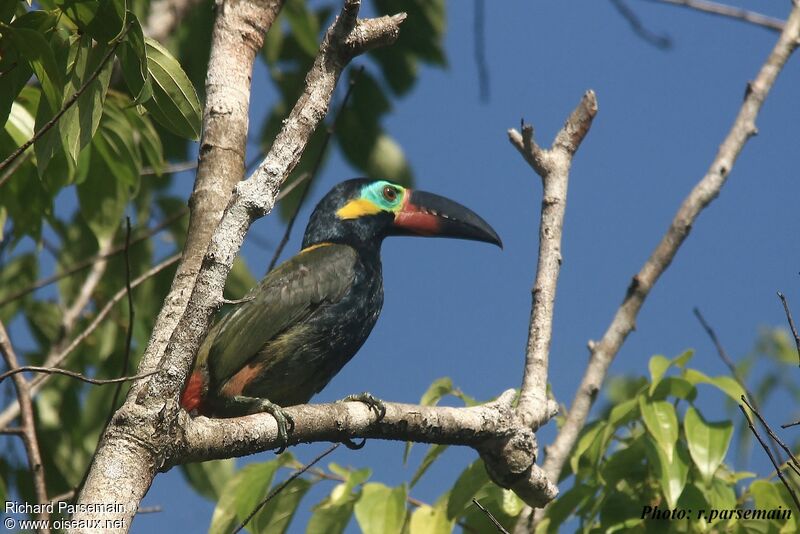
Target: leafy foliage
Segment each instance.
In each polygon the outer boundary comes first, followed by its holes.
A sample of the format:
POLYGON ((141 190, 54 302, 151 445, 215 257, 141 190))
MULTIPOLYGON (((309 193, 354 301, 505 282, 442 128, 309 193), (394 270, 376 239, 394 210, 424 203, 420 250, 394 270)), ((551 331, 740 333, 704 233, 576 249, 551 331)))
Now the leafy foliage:
POLYGON ((728 376, 711 377, 687 366, 693 354, 688 351, 672 359, 657 355, 649 361, 650 379, 627 380, 612 387, 610 397, 624 400, 610 405, 603 415, 584 429, 570 458, 569 468, 562 476, 564 480, 572 476, 572 484, 548 510, 538 532, 555 532, 571 518, 577 518, 580 532, 649 531, 704 532, 797 531, 796 519, 751 520, 739 518, 735 511, 755 508, 768 509, 793 509, 792 501, 782 484, 774 480, 754 480, 747 487, 739 484, 742 480, 753 478, 754 474, 735 470, 724 463, 733 437, 733 423, 729 421, 708 421, 701 413, 696 402, 699 384, 709 385, 725 396, 738 401, 743 388, 728 376), (652 511, 656 509, 668 514, 675 510, 687 512, 684 519, 666 521, 653 518, 652 511), (720 513, 712 518, 712 509, 720 513), (615 394, 614 388, 625 392, 615 394))

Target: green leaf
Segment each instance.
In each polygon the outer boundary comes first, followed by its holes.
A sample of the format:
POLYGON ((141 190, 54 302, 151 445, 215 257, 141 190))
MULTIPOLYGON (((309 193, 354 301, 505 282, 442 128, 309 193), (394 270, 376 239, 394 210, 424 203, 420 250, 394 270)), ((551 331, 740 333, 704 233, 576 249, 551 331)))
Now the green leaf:
POLYGON ((247 465, 234 475, 225 485, 212 517, 209 534, 223 533, 229 534, 233 528, 246 518, 267 495, 275 473, 280 466, 291 459, 283 456, 268 462, 247 465))
POLYGON ((674 406, 670 403, 666 401, 651 401, 640 396, 639 405, 643 420, 647 429, 650 434, 656 441, 668 460, 672 461, 676 442, 678 438, 679 429, 678 422, 674 406))
POLYGON ((161 45, 153 39, 145 38, 149 74, 153 83, 153 97, 143 104, 157 121, 175 134, 191 140, 199 140, 201 125, 201 107, 194 87, 176 59, 161 45))
POLYGON ((731 377, 723 375, 711 378, 701 372, 694 369, 685 369, 682 377, 694 385, 702 383, 713 385, 730 397, 737 404, 741 402, 741 396, 746 395, 744 390, 738 382, 731 377))
MULTIPOLYGON (((20 289, 29 286, 35 282, 38 269, 38 263, 35 254, 22 254, 4 263, 0 272, 0 301, 4 300, 20 289)), ((0 307, 0 320, 6 323, 17 313, 24 301, 19 299, 0 307)))
POLYGON ((393 489, 379 483, 366 483, 363 488, 361 496, 355 504, 355 516, 363 534, 392 534, 401 532, 406 516, 406 503, 407 491, 405 485, 401 485, 393 489))
POLYGON ((668 457, 660 444, 649 439, 645 441, 647 456, 660 481, 660 490, 667 502, 670 509, 676 507, 687 481, 690 460, 688 452, 682 442, 678 442, 672 457, 668 457))
POLYGON ((151 98, 153 94, 153 90, 148 67, 147 48, 145 44, 145 38, 140 23, 132 13, 128 13, 128 17, 131 21, 125 41, 121 44, 119 56, 124 80, 133 97, 133 104, 140 104, 151 98))
POLYGON ((635 419, 639 413, 639 402, 637 398, 633 398, 629 400, 616 405, 612 408, 608 418, 608 424, 615 429, 620 427, 635 419))
POLYGON ((335 464, 330 464, 329 468, 333 472, 345 478, 345 482, 337 485, 331 492, 329 496, 315 507, 307 525, 306 534, 342 534, 350 521, 355 503, 359 495, 353 493, 353 489, 370 477, 370 470, 366 469, 350 471, 341 468, 335 464))
POLYGON ((0 38, 0 47, 4 52, 0 58, 0 70, 3 74, 2 77, 3 83, 0 83, 0 124, 5 124, 15 100, 33 74, 33 72, 28 63, 20 58, 20 54, 16 47, 7 41, 12 40, 7 34, 0 38))
POLYGON ((101 43, 108 43, 120 35, 124 28, 126 17, 126 0, 71 0, 62 8, 64 12, 83 32, 87 33, 101 43))
POLYGON ((552 503, 546 509, 546 515, 550 520, 551 526, 556 529, 580 506, 594 496, 597 488, 587 484, 577 484, 563 493, 552 503))
MULTIPOLYGON (((73 162, 77 162, 78 155, 83 148, 89 144, 97 129, 103 113, 103 107, 110 80, 113 65, 113 61, 107 61, 103 66, 99 74, 86 88, 76 101, 64 114, 59 121, 59 128, 67 154, 71 157, 73 162)), ((95 71, 100 67, 103 58, 108 51, 107 47, 99 44, 93 48, 89 36, 83 36, 77 43, 77 54, 65 87, 64 95, 65 101, 78 91, 95 71)))
POLYGON ((301 478, 297 478, 290 483, 277 494, 256 514, 247 527, 253 532, 258 532, 269 534, 284 533, 288 528, 300 502, 312 485, 311 481, 301 478))
POLYGON ((661 355, 652 356, 649 361, 648 366, 651 377, 651 382, 649 390, 649 394, 652 395, 656 387, 665 373, 667 371, 671 364, 670 360, 661 355))
POLYGON ((450 534, 454 526, 455 520, 449 519, 443 505, 438 504, 433 507, 427 505, 423 505, 416 508, 410 516, 408 534, 450 534))
POLYGON ((694 462, 707 484, 711 482, 717 469, 724 459, 729 447, 734 428, 730 421, 724 421, 712 423, 707 423, 699 412, 690 406, 685 413, 684 425, 689 451, 694 462))
POLYGON ((143 159, 153 170, 159 176, 164 166, 164 158, 161 140, 148 116, 139 113, 138 107, 133 106, 125 109, 125 114, 134 131, 136 131, 139 137, 139 146, 142 153, 143 159))
POLYGON ((63 86, 62 70, 58 67, 53 50, 40 31, 30 29, 11 26, 9 33, 17 49, 26 60, 42 86, 46 99, 52 110, 58 110, 62 104, 63 86))
POLYGON ((730 484, 716 477, 712 482, 710 489, 703 489, 708 501, 712 508, 719 509, 732 509, 736 507, 737 503, 735 488, 735 484, 730 484))
POLYGON ((449 377, 443 377, 434 381, 423 394, 420 400, 420 404, 426 406, 435 406, 445 396, 452 393, 454 389, 452 381, 449 377))
POLYGON ((232 458, 223 460, 217 460, 198 463, 181 464, 181 470, 186 480, 199 494, 213 502, 217 502, 223 496, 223 489, 230 479, 234 476, 235 468, 235 462, 232 458))
POLYGON ((419 466, 413 476, 410 483, 410 487, 414 487, 414 486, 430 467, 448 447, 447 445, 439 444, 431 444, 429 447, 419 466))
POLYGON ((460 516, 483 485, 489 483, 489 479, 484 465, 482 460, 478 459, 467 467, 461 474, 453 486, 447 499, 446 516, 449 519, 454 519, 460 516))
POLYGON ((605 421, 595 421, 584 427, 580 435, 570 458, 570 463, 573 473, 578 473, 580 464, 587 464, 591 467, 595 466, 600 457, 603 448, 600 444, 604 435, 608 425, 605 421))
POLYGON ((280 17, 272 25, 268 31, 264 39, 264 45, 262 49, 262 54, 268 65, 272 65, 276 63, 280 56, 284 38, 283 28, 280 23, 280 17))
POLYGON ((15 102, 11 106, 7 121, 5 124, 5 130, 14 142, 16 146, 20 146, 27 141, 33 136, 34 132, 35 119, 27 109, 19 103, 15 102))
POLYGON ((318 36, 320 29, 316 15, 307 8, 306 3, 300 0, 290 0, 284 5, 283 12, 287 19, 294 37, 305 53, 312 57, 316 56, 319 47, 318 36))
POLYGON ((612 488, 616 486, 619 481, 627 481, 644 480, 646 476, 644 437, 640 437, 630 442, 627 446, 621 448, 616 451, 603 463, 600 474, 606 486, 612 488))
POLYGON ((650 396, 652 400, 663 400, 667 398, 679 399, 693 401, 697 395, 697 391, 695 386, 685 379, 680 377, 671 376, 662 379, 650 396))
POLYGON ((108 108, 99 132, 92 141, 88 154, 89 162, 85 178, 78 184, 77 191, 81 209, 81 214, 98 239, 108 238, 113 235, 120 223, 129 197, 138 187, 141 163, 133 141, 131 129, 127 122, 115 120, 108 108))

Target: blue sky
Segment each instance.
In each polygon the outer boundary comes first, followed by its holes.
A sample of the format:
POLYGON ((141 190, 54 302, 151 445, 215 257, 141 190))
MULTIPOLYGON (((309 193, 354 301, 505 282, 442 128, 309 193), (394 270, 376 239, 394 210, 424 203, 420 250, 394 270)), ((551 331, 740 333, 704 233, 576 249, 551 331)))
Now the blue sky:
MULTIPOLYGON (((610 2, 582 1, 567 2, 486 2, 486 51, 492 88, 489 103, 480 103, 473 47, 472 2, 448 4, 447 70, 424 68, 414 92, 397 102, 385 127, 401 144, 415 172, 418 188, 446 195, 474 209, 493 225, 504 241, 505 250, 474 242, 396 238, 384 243, 385 306, 380 321, 361 351, 315 400, 325 403, 365 389, 386 400, 415 403, 432 381, 445 375, 474 398, 486 399, 520 383, 536 258, 540 180, 507 142, 506 129, 518 126, 521 116, 535 125, 538 142, 547 145, 587 88, 597 92, 600 111, 575 160, 571 177, 563 246, 564 259, 556 305, 550 376, 556 399, 569 405, 587 359, 586 341, 602 336, 630 281, 663 234, 682 199, 705 172, 741 105, 747 81, 754 77, 778 36, 761 28, 654 3, 631 0, 629 4, 651 30, 671 36, 673 48, 660 51, 637 38, 610 2)), ((750 351, 760 325, 784 325, 784 316, 774 291, 783 290, 800 314, 800 238, 797 231, 798 168, 797 137, 800 64, 794 57, 778 80, 758 119, 759 135, 748 143, 720 197, 704 212, 672 265, 646 302, 633 332, 612 367, 612 374, 646 374, 648 357, 660 353, 671 356, 691 347, 699 349, 693 364, 711 375, 725 372, 690 310, 699 305, 734 358, 750 351)), ((178 529, 194 532, 207 528, 214 505, 193 494, 176 469, 158 477, 143 504, 163 506, 163 512, 136 518, 134 531, 178 529)), ((409 479, 426 447, 417 446, 408 467, 402 464, 402 443, 370 441, 362 451, 339 450, 329 459, 343 465, 374 468, 373 480, 395 485, 409 479)), ((452 447, 411 493, 430 503, 446 490, 476 453, 452 447)), ((334 151, 301 215, 285 256, 296 251, 311 208, 332 185, 355 174, 334 151)), ((262 67, 254 75, 251 125, 260 124, 273 96, 262 67)), ((249 241, 242 251, 254 274, 262 274, 272 254, 249 241)), ((255 223, 250 233, 277 243, 283 229, 276 215, 255 223)), ((323 482, 311 493, 291 532, 303 532, 309 505, 322 499, 333 486, 323 482)), ((746 6, 784 19, 790 2, 742 2, 746 6)), ((711 390, 700 392, 710 413, 719 414, 722 397, 711 390)), ((328 446, 318 443, 292 449, 302 459, 310 459, 328 446)), ((539 432, 540 444, 552 440, 553 424, 539 432)), ((179 189, 188 193, 193 175, 182 174, 179 189)), ((273 459, 273 453, 263 453, 239 462, 273 459)))

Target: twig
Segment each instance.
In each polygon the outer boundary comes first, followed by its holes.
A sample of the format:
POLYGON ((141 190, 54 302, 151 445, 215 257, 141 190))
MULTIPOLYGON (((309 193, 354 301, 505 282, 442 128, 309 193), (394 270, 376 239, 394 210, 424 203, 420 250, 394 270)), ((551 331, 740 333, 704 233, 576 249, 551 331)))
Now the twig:
MULTIPOLYGON (((731 129, 719 149, 707 173, 684 200, 666 233, 639 273, 635 275, 627 291, 623 302, 600 342, 589 342, 590 360, 565 421, 548 452, 543 468, 551 480, 557 480, 583 426, 611 364, 629 333, 633 330, 638 313, 645 299, 662 274, 669 266, 698 216, 718 195, 747 140, 756 133, 755 119, 775 80, 797 45, 800 34, 800 5, 795 4, 789 17, 785 28, 772 51, 752 83, 731 129)), ((527 517, 522 517, 520 521, 527 522, 527 517)), ((536 518, 544 517, 540 511, 536 518)))
POLYGON ((782 471, 767 445, 757 431, 754 426, 751 418, 745 409, 743 405, 739 404, 739 407, 747 420, 750 429, 759 442, 775 468, 778 476, 789 492, 795 504, 797 510, 800 511, 800 501, 795 491, 784 476, 782 471))
MULTIPOLYGON (((94 81, 105 67, 106 64, 114 54, 119 45, 125 37, 132 24, 128 24, 103 57, 97 67, 87 79, 62 105, 59 111, 36 132, 34 133, 33 137, 24 143, 8 156, 0 165, 0 173, 26 150, 54 126, 61 117, 78 99, 94 81)), ((0 188, 4 182, 0 181, 0 188)), ((6 175, 3 179, 7 179, 6 175)))
POLYGON ((755 404, 749 404, 745 396, 741 396, 741 399, 747 406, 758 418, 773 441, 779 445, 789 457, 788 464, 797 475, 800 476, 800 463, 790 448, 775 433, 771 428, 758 410, 754 408, 755 404))
POLYGON ((335 443, 322 453, 315 458, 308 464, 297 470, 283 482, 271 491, 251 512, 231 533, 234 534, 240 532, 255 515, 259 511, 273 498, 292 482, 307 471, 316 464, 338 448, 341 444, 335 443))
POLYGON ((472 498, 472 502, 484 513, 496 528, 500 532, 504 534, 509 534, 508 532, 490 512, 483 506, 480 503, 476 498, 472 498))
POLYGON ((784 29, 785 22, 779 19, 773 18, 762 14, 737 7, 705 0, 650 0, 657 2, 688 8, 710 14, 734 19, 758 25, 771 30, 779 32, 784 29))
POLYGON ((163 511, 162 506, 158 505, 150 506, 143 507, 141 506, 137 508, 137 515, 141 514, 145 514, 160 513, 163 511))
POLYGON ((570 167, 574 155, 591 126, 592 121, 597 112, 597 99, 592 90, 586 92, 557 135, 550 149, 543 149, 535 142, 532 126, 522 123, 522 133, 512 129, 508 132, 510 141, 542 178, 543 188, 539 234, 539 247, 536 277, 532 290, 532 302, 524 374, 517 411, 525 423, 536 429, 556 414, 557 406, 547 398, 547 380, 548 364, 556 290, 562 260, 561 245, 570 167))
MULTIPOLYGON (((61 365, 71 352, 93 333, 114 307, 127 293, 127 288, 122 288, 106 304, 85 330, 73 339, 69 346, 55 356, 49 364, 52 368, 61 365)), ((176 254, 164 260, 131 282, 131 288, 134 288, 180 260, 180 254, 176 254)), ((6 426, 17 416, 20 407, 18 403, 11 403, 0 415, 0 429, 6 426)), ((35 395, 48 380, 49 374, 33 379, 31 383, 31 394, 35 395)))
MULTIPOLYGON (((124 254, 126 290, 128 305, 128 326, 126 334, 125 347, 121 373, 124 375, 128 372, 135 315, 132 293, 131 281, 130 258, 129 250, 130 246, 130 236, 131 232, 130 217, 126 217, 126 233, 124 254)), ((115 390, 110 406, 110 411, 108 417, 108 422, 113 417, 122 388, 124 382, 119 382, 115 390)))
POLYGON ((88 377, 80 373, 60 368, 37 366, 21 366, 0 374, 0 382, 11 376, 24 372, 31 372, 45 374, 56 374, 66 376, 94 385, 121 384, 128 381, 137 380, 151 376, 160 371, 154 371, 140 375, 126 376, 110 379, 100 379, 88 377))
POLYGON ((671 38, 667 35, 659 35, 647 29, 638 16, 623 0, 611 0, 612 4, 618 12, 628 23, 634 33, 646 42, 662 50, 668 49, 672 47, 671 38))
MULTIPOLYGON (((13 378, 21 411, 21 434, 30 466, 31 475, 38 503, 42 505, 48 504, 45 474, 37 437, 29 382, 20 374, 15 374, 13 378)), ((20 367, 19 362, 2 321, 0 321, 0 351, 10 371, 14 371, 20 367)), ((49 515, 44 505, 37 514, 37 518, 48 523, 49 515)), ((49 532, 49 528, 45 524, 41 531, 49 532)))
MULTIPOLYGON (((755 396, 749 389, 734 363, 722 345, 715 332, 707 322, 697 307, 693 307, 693 312, 696 317, 714 345, 719 356, 729 369, 732 376, 745 392, 747 396, 751 401, 756 410, 760 409, 755 396)), ((773 445, 773 452, 776 456, 780 455, 773 445)))
POLYGON ((194 161, 188 161, 168 164, 158 170, 152 167, 144 167, 139 174, 142 176, 148 176, 155 175, 160 173, 163 174, 176 173, 197 168, 198 163, 195 159, 194 161))
POLYGON ((798 357, 800 358, 800 337, 796 327, 790 310, 788 306, 787 300, 784 294, 780 292, 777 292, 778 296, 782 302, 789 325, 793 336, 798 353, 798 357))
MULTIPOLYGON (((39 280, 30 286, 22 289, 0 301, 0 307, 18 299, 30 293, 97 264, 103 260, 113 257, 125 250, 125 243, 113 248, 112 248, 105 253, 101 253, 76 264, 68 268, 62 272, 39 280)), ((147 239, 160 232, 170 225, 184 217, 188 212, 188 207, 184 207, 176 213, 168 217, 153 227, 130 241, 131 246, 147 239)))
POLYGON ((355 69, 355 73, 351 78, 341 104, 330 126, 326 130, 319 152, 312 168, 308 175, 308 178, 294 211, 291 216, 286 227, 283 235, 273 255, 268 267, 267 272, 271 271, 275 266, 281 254, 287 243, 296 220, 302 206, 311 188, 311 185, 319 169, 325 154, 331 138, 337 125, 342 112, 345 108, 351 96, 354 87, 365 67, 361 66, 355 69))

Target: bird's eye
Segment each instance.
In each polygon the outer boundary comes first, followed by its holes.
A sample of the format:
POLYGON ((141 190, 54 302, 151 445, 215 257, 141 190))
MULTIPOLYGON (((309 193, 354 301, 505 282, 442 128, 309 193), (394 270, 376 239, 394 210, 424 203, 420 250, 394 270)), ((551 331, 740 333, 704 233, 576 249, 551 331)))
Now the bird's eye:
POLYGON ((389 186, 385 186, 382 192, 383 196, 386 200, 390 202, 394 202, 397 198, 397 190, 393 187, 389 186))

